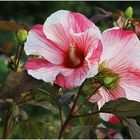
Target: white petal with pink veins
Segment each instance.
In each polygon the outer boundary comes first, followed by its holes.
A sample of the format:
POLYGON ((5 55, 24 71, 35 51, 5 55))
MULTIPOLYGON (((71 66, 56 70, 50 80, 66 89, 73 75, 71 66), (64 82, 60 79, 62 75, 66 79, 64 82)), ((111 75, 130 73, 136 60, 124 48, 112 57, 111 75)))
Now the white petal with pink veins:
POLYGON ((95 64, 90 65, 90 70, 88 76, 87 74, 87 78, 90 78, 95 76, 98 72, 98 62, 93 63, 95 64))
POLYGON ((107 62, 107 67, 114 71, 114 72, 119 74, 120 78, 120 82, 123 83, 124 83, 137 86, 140 87, 140 67, 137 65, 136 64, 137 60, 134 64, 134 62, 133 58, 131 58, 128 56, 127 56, 126 52, 122 52, 124 53, 117 54, 119 55, 111 59, 107 62))
POLYGON ((58 68, 53 67, 51 68, 42 68, 35 70, 28 70, 28 74, 33 76, 35 78, 39 80, 42 80, 46 82, 53 82, 60 71, 59 72, 58 68))
POLYGON ((28 74, 33 76, 33 77, 37 79, 41 79, 46 82, 53 82, 58 74, 59 74, 61 70, 61 66, 57 65, 59 66, 50 63, 46 60, 42 58, 35 58, 33 59, 29 59, 26 63, 25 67, 28 71, 28 74))
POLYGON ((76 42, 79 47, 83 50, 86 55, 87 55, 90 51, 92 56, 92 51, 97 49, 98 47, 99 42, 101 39, 101 34, 100 30, 96 27, 97 28, 92 27, 88 29, 84 32, 80 33, 76 33, 70 30, 70 34, 72 37, 73 42, 76 42))
POLYGON ((31 58, 33 59, 28 59, 28 61, 26 63, 25 67, 28 71, 28 74, 33 76, 33 77, 37 79, 41 79, 46 82, 53 82, 56 78, 57 75, 61 73, 63 73, 63 75, 67 76, 71 74, 72 72, 72 71, 68 69, 63 67, 64 66, 56 65, 52 64, 46 60, 42 58, 31 58))
POLYGON ((82 33, 72 33, 71 31, 71 35, 73 39, 73 40, 76 44, 79 49, 83 51, 85 58, 85 59, 88 63, 88 68, 89 66, 90 71, 87 77, 87 78, 92 77, 96 74, 97 74, 98 70, 98 63, 96 63, 100 60, 100 56, 102 52, 102 46, 100 41, 101 37, 101 35, 99 29, 89 28, 91 29, 89 29, 82 33))
POLYGON ((68 88, 73 88, 79 86, 83 83, 87 76, 89 71, 89 68, 87 62, 85 61, 82 67, 78 68, 72 69, 72 73, 68 76, 64 76, 64 75, 62 72, 61 75, 58 75, 55 81, 55 83, 63 87, 68 88))
POLYGON ((102 99, 102 97, 100 93, 98 92, 92 96, 89 98, 88 97, 89 102, 94 103, 95 103, 102 99))
MULTIPOLYGON (((109 91, 107 91, 103 88, 101 88, 100 87, 99 92, 102 97, 102 99, 97 102, 99 109, 107 102, 112 101, 110 100, 115 100, 119 98, 125 98, 126 96, 125 90, 120 86, 118 86, 114 89, 109 91)), ((110 118, 114 115, 107 113, 100 113, 101 118, 107 121, 108 119, 109 121, 109 117, 110 118)))
POLYGON ((72 29, 74 33, 82 33, 91 28, 95 28, 96 31, 98 28, 99 27, 95 26, 95 24, 86 17, 83 15, 79 13, 72 12, 69 14, 68 21, 70 29, 72 29))
MULTIPOLYGON (((101 57, 101 59, 102 61, 111 59, 115 57, 121 53, 123 54, 124 52, 124 55, 128 56, 134 60, 133 62, 135 62, 136 59, 137 61, 139 56, 140 58, 140 42, 137 37, 132 31, 129 30, 125 31, 127 30, 117 29, 113 28, 113 29, 108 30, 102 33, 102 37, 103 37, 102 41, 103 45, 103 53, 101 57)), ((139 65, 140 67, 140 62, 139 65)))
POLYGON ((126 92, 126 98, 130 100, 134 100, 140 102, 140 87, 137 87, 130 84, 122 84, 122 86, 126 92))
POLYGON ((43 29, 44 33, 48 39, 49 39, 55 43, 58 47, 62 49, 66 52, 67 51, 70 44, 70 40, 69 31, 70 30, 68 26, 68 17, 70 13, 69 11, 63 10, 59 10, 48 17, 43 26, 43 29))
POLYGON ((33 27, 29 32, 29 34, 26 42, 24 48, 26 54, 29 55, 37 55, 41 56, 45 58, 52 63, 56 64, 60 64, 63 63, 65 54, 56 46, 51 42, 47 39, 42 30, 42 25, 37 25, 33 27))

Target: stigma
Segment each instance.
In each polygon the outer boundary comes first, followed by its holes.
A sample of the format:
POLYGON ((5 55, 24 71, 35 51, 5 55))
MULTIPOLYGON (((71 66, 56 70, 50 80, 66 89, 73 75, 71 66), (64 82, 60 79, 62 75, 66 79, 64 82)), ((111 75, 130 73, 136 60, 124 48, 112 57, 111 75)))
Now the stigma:
POLYGON ((68 55, 66 56, 67 58, 65 63, 67 67, 74 68, 76 68, 80 66, 80 64, 81 66, 84 60, 84 55, 82 51, 80 50, 76 44, 77 43, 70 43, 68 51, 68 55))

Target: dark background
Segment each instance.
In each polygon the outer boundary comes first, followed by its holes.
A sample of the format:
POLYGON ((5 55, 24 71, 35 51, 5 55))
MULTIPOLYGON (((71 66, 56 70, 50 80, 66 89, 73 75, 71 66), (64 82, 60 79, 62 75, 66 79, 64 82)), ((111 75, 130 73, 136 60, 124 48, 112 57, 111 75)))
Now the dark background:
POLYGON ((133 1, 25 1, 27 2, 20 1, 12 2, 14 1, 9 1, 7 2, 0 2, 0 20, 10 20, 15 21, 19 23, 23 23, 22 22, 28 25, 28 26, 32 26, 33 24, 42 23, 43 23, 48 16, 52 13, 60 9, 65 9, 69 10, 83 13, 85 15, 90 18, 91 16, 95 14, 96 10, 95 12, 94 7, 96 6, 100 7, 108 11, 123 10, 125 10, 128 6, 132 6, 134 9, 135 14, 134 16, 140 17, 140 2, 136 1, 132 2, 133 1))

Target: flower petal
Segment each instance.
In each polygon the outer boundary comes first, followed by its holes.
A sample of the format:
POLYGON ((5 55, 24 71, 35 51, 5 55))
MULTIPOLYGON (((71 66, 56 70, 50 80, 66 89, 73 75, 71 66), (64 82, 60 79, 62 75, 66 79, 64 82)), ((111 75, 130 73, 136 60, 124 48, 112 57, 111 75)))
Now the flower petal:
POLYGON ((75 40, 76 36, 81 38, 77 39, 79 40, 80 44, 77 44, 81 47, 80 48, 82 47, 88 50, 90 48, 86 47, 89 46, 91 43, 96 43, 96 38, 99 39, 99 35, 101 39, 101 35, 100 32, 97 26, 83 15, 79 13, 76 13, 64 10, 60 10, 50 15, 52 16, 48 17, 44 24, 43 29, 44 32, 47 38, 53 41, 59 47, 65 52, 67 52, 71 43, 77 43, 76 38, 75 40), (83 37, 82 33, 85 33, 84 37, 83 37), (85 43, 88 43, 86 46, 85 43), (94 42, 93 41, 94 39, 94 42))
POLYGON ((134 65, 131 65, 129 66, 125 69, 126 70, 122 72, 121 75, 121 82, 127 84, 128 85, 132 85, 138 87, 140 87, 140 69, 130 67, 134 65))
POLYGON ((137 60, 134 64, 133 60, 134 62, 133 58, 128 57, 130 56, 125 55, 125 53, 119 53, 121 54, 117 54, 119 55, 111 59, 107 62, 107 67, 113 70, 114 72, 119 74, 120 78, 120 82, 123 83, 124 83, 137 86, 140 87, 140 66, 136 65, 137 60))
MULTIPOLYGON (((88 26, 88 25, 84 27, 81 29, 79 29, 79 33, 72 30, 70 30, 70 33, 72 37, 74 43, 76 43, 86 54, 92 47, 92 50, 95 50, 98 46, 98 44, 101 39, 101 33, 98 27, 93 23, 91 23, 92 25, 93 26, 88 26), (86 30, 83 30, 84 29, 86 30), (81 32, 82 31, 84 32, 81 32)), ((87 22, 85 23, 79 23, 79 27, 80 28, 81 25, 82 26, 84 25, 82 24, 87 24, 89 22, 92 22, 87 19, 83 22, 87 22)), ((75 20, 74 22, 76 22, 75 20)), ((76 29, 78 30, 77 28, 76 29)))
POLYGON ((68 26, 68 17, 70 13, 69 11, 65 10, 59 10, 48 17, 43 26, 43 30, 47 38, 54 42, 55 44, 64 51, 66 52, 67 51, 70 44, 69 30, 70 30, 68 26))
MULTIPOLYGON (((122 97, 126 97, 126 95, 125 91, 121 86, 117 86, 114 90, 107 91, 103 88, 99 89, 100 94, 102 97, 102 99, 97 102, 99 109, 107 102, 109 102, 111 100, 115 100, 122 97)), ((105 120, 107 121, 114 115, 107 113, 100 113, 100 117, 105 120)))
POLYGON ((102 97, 100 93, 98 92, 92 96, 89 98, 88 97, 89 102, 94 103, 99 102, 97 101, 102 100, 102 97))
POLYGON ((56 46, 50 41, 47 39, 43 32, 42 27, 44 26, 40 25, 37 25, 33 27, 29 32, 29 34, 27 40, 25 44, 24 49, 27 55, 33 54, 34 55, 38 55, 42 56, 52 63, 55 64, 59 64, 63 63, 64 59, 64 53, 56 46))
POLYGON ((82 67, 75 69, 71 69, 71 74, 67 76, 63 76, 65 75, 62 73, 59 75, 57 77, 55 81, 55 83, 59 85, 60 86, 67 88, 73 88, 81 85, 87 77, 87 76, 90 71, 88 65, 89 64, 85 61, 82 67))
MULTIPOLYGON (((95 62, 95 63, 91 65, 89 75, 88 73, 87 78, 90 78, 95 76, 98 72, 98 66, 99 68, 98 63, 99 62, 95 62)), ((88 60, 87 59, 87 61, 88 61, 88 60)), ((89 64, 89 66, 90 66, 90 65, 89 64)))
POLYGON ((109 102, 111 100, 115 100, 122 97, 126 97, 126 95, 125 91, 122 87, 118 85, 115 89, 112 90, 108 90, 102 87, 101 87, 95 95, 94 93, 94 95, 92 95, 96 97, 90 97, 92 98, 90 99, 94 98, 93 99, 97 97, 97 95, 96 94, 97 94, 99 94, 99 96, 103 97, 99 99, 101 100, 98 101, 99 110, 106 102, 109 102))
POLYGON ((94 27, 96 31, 97 28, 93 22, 88 19, 83 15, 79 13, 71 12, 69 15, 68 20, 69 26, 73 31, 75 33, 80 33, 84 32, 90 28, 92 27, 93 29, 94 27))
POLYGON ((101 35, 99 29, 91 28, 86 31, 82 33, 77 33, 71 32, 71 35, 74 43, 76 43, 76 46, 84 53, 85 59, 88 63, 90 70, 91 68, 91 74, 87 77, 93 77, 96 73, 97 75, 97 64, 98 66, 97 62, 99 62, 102 51, 102 45, 100 39, 101 41, 101 35))
POLYGON ((123 84, 122 86, 126 92, 126 98, 130 100, 134 100, 140 102, 140 87, 137 87, 130 84, 123 84))
POLYGON ((128 56, 133 59, 133 62, 136 62, 137 59, 137 65, 139 65, 140 67, 140 62, 138 60, 140 56, 140 42, 137 37, 132 31, 119 29, 115 28, 107 30, 106 31, 102 33, 102 36, 103 50, 104 48, 101 59, 102 61, 107 60, 109 60, 120 54, 122 54, 126 56, 124 57, 128 57, 128 56))
POLYGON ((28 59, 28 61, 26 63, 25 68, 28 72, 28 74, 33 76, 35 78, 40 80, 41 79, 46 82, 53 82, 58 74, 59 74, 61 70, 61 66, 55 65, 50 63, 46 60, 42 58, 34 58, 32 59, 28 59))

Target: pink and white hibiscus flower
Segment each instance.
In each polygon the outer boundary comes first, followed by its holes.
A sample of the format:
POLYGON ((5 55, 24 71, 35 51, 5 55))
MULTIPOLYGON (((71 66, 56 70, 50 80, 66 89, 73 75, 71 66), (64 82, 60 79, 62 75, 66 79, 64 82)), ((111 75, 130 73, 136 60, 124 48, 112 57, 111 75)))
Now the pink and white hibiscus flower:
POLYGON ((54 82, 60 86, 68 88, 72 88, 78 86, 80 86, 85 79, 96 74, 98 69, 98 62, 100 58, 102 52, 102 48, 100 38, 101 40, 101 35, 100 30, 96 27, 94 23, 89 20, 83 15, 79 13, 76 13, 64 10, 61 10, 54 13, 45 21, 44 25, 37 25, 33 27, 30 31, 25 44, 25 51, 27 55, 34 55, 41 56, 41 58, 32 58, 28 60, 25 66, 26 69, 30 75, 37 79, 41 79, 46 82, 54 82), (93 69, 93 71, 90 70, 93 69))
MULTIPOLYGON (((105 80, 106 84, 112 80, 109 86, 107 85, 100 88, 97 94, 93 95, 90 99, 91 102, 97 102, 100 109, 107 101, 114 100, 122 97, 140 102, 140 42, 135 33, 131 32, 133 31, 119 29, 117 28, 112 28, 102 33, 103 52, 101 56, 101 63, 104 62, 104 67, 109 70, 109 74, 111 73, 114 75, 108 75, 108 76, 105 80)), ((108 120, 108 116, 109 117, 113 116, 111 114, 107 114, 101 113, 101 117, 105 120, 108 120)))

